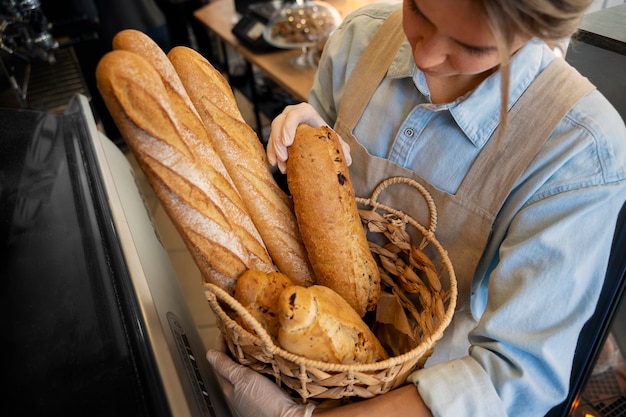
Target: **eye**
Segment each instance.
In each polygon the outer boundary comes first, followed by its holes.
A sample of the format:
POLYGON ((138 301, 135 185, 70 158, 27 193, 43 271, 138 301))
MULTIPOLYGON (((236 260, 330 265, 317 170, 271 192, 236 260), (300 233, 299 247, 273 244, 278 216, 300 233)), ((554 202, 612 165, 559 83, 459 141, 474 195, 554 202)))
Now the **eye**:
POLYGON ((491 48, 481 48, 468 46, 464 46, 464 49, 472 55, 475 56, 479 57, 483 57, 488 55, 494 50, 491 48))
POLYGON ((423 19, 425 19, 427 20, 417 5, 414 0, 407 0, 408 6, 411 11, 417 16, 423 19))

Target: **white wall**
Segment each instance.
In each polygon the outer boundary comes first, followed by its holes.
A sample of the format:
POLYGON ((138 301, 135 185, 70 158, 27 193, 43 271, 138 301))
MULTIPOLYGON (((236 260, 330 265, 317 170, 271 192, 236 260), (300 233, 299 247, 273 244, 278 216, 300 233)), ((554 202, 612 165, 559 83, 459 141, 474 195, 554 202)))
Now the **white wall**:
POLYGON ((591 12, 600 10, 602 9, 611 7, 626 3, 626 0, 593 0, 593 1, 589 8, 587 12, 591 12))

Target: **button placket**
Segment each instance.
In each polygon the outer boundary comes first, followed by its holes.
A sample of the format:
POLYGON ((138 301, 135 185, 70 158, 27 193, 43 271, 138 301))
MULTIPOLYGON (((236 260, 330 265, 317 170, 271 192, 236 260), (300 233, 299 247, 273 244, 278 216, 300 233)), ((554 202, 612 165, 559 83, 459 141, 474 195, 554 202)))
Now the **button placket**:
POLYGON ((394 162, 403 166, 411 157, 413 148, 419 139, 420 134, 428 124, 430 120, 434 117, 434 113, 421 106, 417 106, 413 110, 407 117, 399 130, 389 155, 389 159, 394 162))

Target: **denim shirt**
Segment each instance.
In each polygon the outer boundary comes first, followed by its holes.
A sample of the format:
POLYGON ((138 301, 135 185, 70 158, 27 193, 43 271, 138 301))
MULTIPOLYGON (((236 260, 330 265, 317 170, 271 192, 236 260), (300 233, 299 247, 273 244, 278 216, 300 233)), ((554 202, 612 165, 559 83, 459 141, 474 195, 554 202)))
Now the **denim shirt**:
MULTIPOLYGON (((415 372, 410 378, 435 416, 541 416, 564 398, 568 390, 571 363, 580 329, 593 312, 603 281, 617 214, 626 199, 626 128, 618 113, 597 90, 580 101, 561 122, 517 183, 495 221, 492 233, 475 274, 471 299, 472 313, 480 322, 468 336, 471 346, 467 356, 437 363, 429 361, 424 369, 415 372)), ((409 44, 404 42, 386 76, 368 104, 354 131, 355 137, 371 154, 388 159, 415 172, 438 188, 454 194, 472 163, 499 124, 501 80, 499 71, 493 74, 472 91, 450 103, 431 104, 425 76, 415 66, 409 44)), ((384 19, 398 4, 375 3, 348 16, 326 44, 309 100, 330 126, 334 125, 345 84, 361 53, 384 19)), ((508 107, 512 106, 535 78, 555 56, 541 41, 530 41, 512 59, 508 107)), ((447 348, 437 344, 437 353, 447 348)))

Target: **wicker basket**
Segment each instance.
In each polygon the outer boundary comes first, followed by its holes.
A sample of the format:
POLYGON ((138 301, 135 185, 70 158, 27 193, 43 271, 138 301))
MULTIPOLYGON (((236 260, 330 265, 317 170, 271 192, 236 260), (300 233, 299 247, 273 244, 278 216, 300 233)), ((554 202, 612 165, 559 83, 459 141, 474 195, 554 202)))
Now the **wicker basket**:
MULTIPOLYGON (((368 228, 368 237, 372 251, 379 264, 383 291, 396 297, 404 312, 413 332, 411 336, 417 343, 406 351, 392 352, 390 358, 379 362, 363 364, 334 364, 311 360, 288 352, 277 346, 258 321, 253 318, 243 306, 227 293, 215 285, 205 284, 206 297, 217 318, 217 323, 235 360, 259 372, 269 375, 295 399, 305 402, 313 400, 344 399, 351 397, 369 398, 386 392, 403 384, 410 373, 422 367, 450 322, 456 305, 457 289, 455 274, 447 254, 435 237, 437 217, 435 206, 429 194, 419 183, 405 177, 393 177, 380 184, 369 199, 357 198, 360 208, 361 218, 368 228), (378 202, 377 198, 386 187, 399 182, 412 186, 424 197, 430 211, 430 224, 426 228, 405 214, 378 202), (409 224, 423 235, 422 241, 416 244, 410 241, 405 230, 409 224), (236 313, 249 324, 256 334, 246 331, 232 318, 236 313)), ((395 337, 388 338, 395 341, 395 337)))

